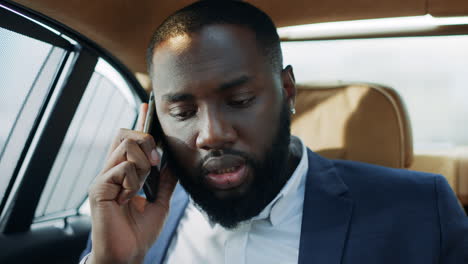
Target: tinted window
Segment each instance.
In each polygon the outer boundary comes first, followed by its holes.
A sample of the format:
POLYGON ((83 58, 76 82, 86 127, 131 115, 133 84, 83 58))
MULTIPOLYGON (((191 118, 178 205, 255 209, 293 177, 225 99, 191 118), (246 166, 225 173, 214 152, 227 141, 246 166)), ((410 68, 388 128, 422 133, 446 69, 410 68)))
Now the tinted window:
POLYGON ((73 212, 82 204, 87 194, 87 187, 101 169, 111 141, 119 128, 131 128, 135 121, 137 114, 134 99, 128 96, 130 89, 123 79, 118 80, 119 75, 114 71, 102 59, 98 64, 72 121, 49 176, 48 180, 36 211, 37 220, 41 220, 41 217, 47 217, 69 211, 73 212))
POLYGON ((66 51, 62 49, 43 42, 0 27, 0 117, 0 200, 4 192, 21 154, 25 143, 37 118, 37 114, 41 109, 65 56, 66 51))

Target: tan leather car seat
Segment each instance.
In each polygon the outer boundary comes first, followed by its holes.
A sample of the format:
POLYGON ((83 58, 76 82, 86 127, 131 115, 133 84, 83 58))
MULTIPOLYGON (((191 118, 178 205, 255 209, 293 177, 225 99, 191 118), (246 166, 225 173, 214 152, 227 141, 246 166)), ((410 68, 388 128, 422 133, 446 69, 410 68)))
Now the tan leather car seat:
POLYGON ((414 161, 410 168, 412 170, 428 172, 444 175, 463 205, 468 206, 468 147, 455 147, 451 148, 438 150, 427 150, 414 153, 414 161))
POLYGON ((364 162, 397 168, 409 168, 413 158, 413 145, 411 128, 407 112, 402 100, 396 92, 390 88, 372 84, 358 84, 324 85, 304 84, 298 86, 298 91, 296 99, 296 113, 293 117, 291 129, 292 134, 299 136, 309 148, 328 158, 351 160, 364 162))
POLYGON ((413 154, 412 133, 408 115, 404 104, 400 96, 391 88, 373 84, 351 84, 329 85, 304 84, 298 86, 298 91, 296 99, 296 113, 293 117, 291 129, 292 134, 300 137, 309 148, 328 158, 351 160, 364 162, 397 168, 402 168, 444 175, 463 205, 468 206, 468 147, 461 147, 440 151, 433 151, 413 154))

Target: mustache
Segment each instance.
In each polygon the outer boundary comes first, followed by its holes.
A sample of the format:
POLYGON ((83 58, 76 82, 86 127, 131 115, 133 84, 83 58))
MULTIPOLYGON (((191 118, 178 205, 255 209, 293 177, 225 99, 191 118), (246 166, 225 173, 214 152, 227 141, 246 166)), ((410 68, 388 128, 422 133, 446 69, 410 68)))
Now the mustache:
POLYGON ((205 169, 203 165, 208 159, 213 158, 219 158, 223 156, 224 155, 229 155, 238 156, 245 160, 246 164, 252 166, 252 167, 256 167, 258 163, 254 157, 253 157, 249 154, 238 150, 227 148, 223 148, 221 149, 217 149, 209 151, 204 157, 202 157, 197 166, 200 175, 205 175, 209 173, 209 171, 205 169))

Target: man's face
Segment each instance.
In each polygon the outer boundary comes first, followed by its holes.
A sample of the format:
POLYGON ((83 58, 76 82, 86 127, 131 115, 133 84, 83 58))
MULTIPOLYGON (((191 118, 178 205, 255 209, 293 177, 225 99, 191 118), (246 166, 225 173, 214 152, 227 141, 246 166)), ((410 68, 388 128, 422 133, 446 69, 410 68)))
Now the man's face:
POLYGON ((180 35, 165 41, 155 48, 153 59, 153 87, 155 94, 157 115, 164 133, 170 159, 170 166, 194 200, 213 220, 227 227, 233 227, 240 221, 245 220, 257 214, 276 194, 285 182, 284 172, 287 165, 289 140, 289 117, 288 104, 294 95, 294 83, 289 72, 274 69, 265 56, 260 52, 253 32, 243 27, 231 25, 214 25, 204 27, 201 31, 190 35, 180 35))

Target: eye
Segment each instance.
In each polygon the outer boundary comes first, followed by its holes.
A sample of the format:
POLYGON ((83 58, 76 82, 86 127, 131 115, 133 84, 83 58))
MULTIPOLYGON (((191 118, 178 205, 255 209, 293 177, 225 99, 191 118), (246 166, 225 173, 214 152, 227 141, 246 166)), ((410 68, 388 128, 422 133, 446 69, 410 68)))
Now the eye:
POLYGON ((250 96, 252 95, 247 96, 243 95, 245 96, 239 96, 231 98, 228 102, 228 103, 230 106, 240 108, 247 107, 252 103, 255 98, 255 96, 250 96))
POLYGON ((169 114, 174 118, 180 121, 182 121, 188 119, 192 117, 196 114, 196 110, 192 109, 194 108, 179 107, 175 107, 170 109, 169 114))

